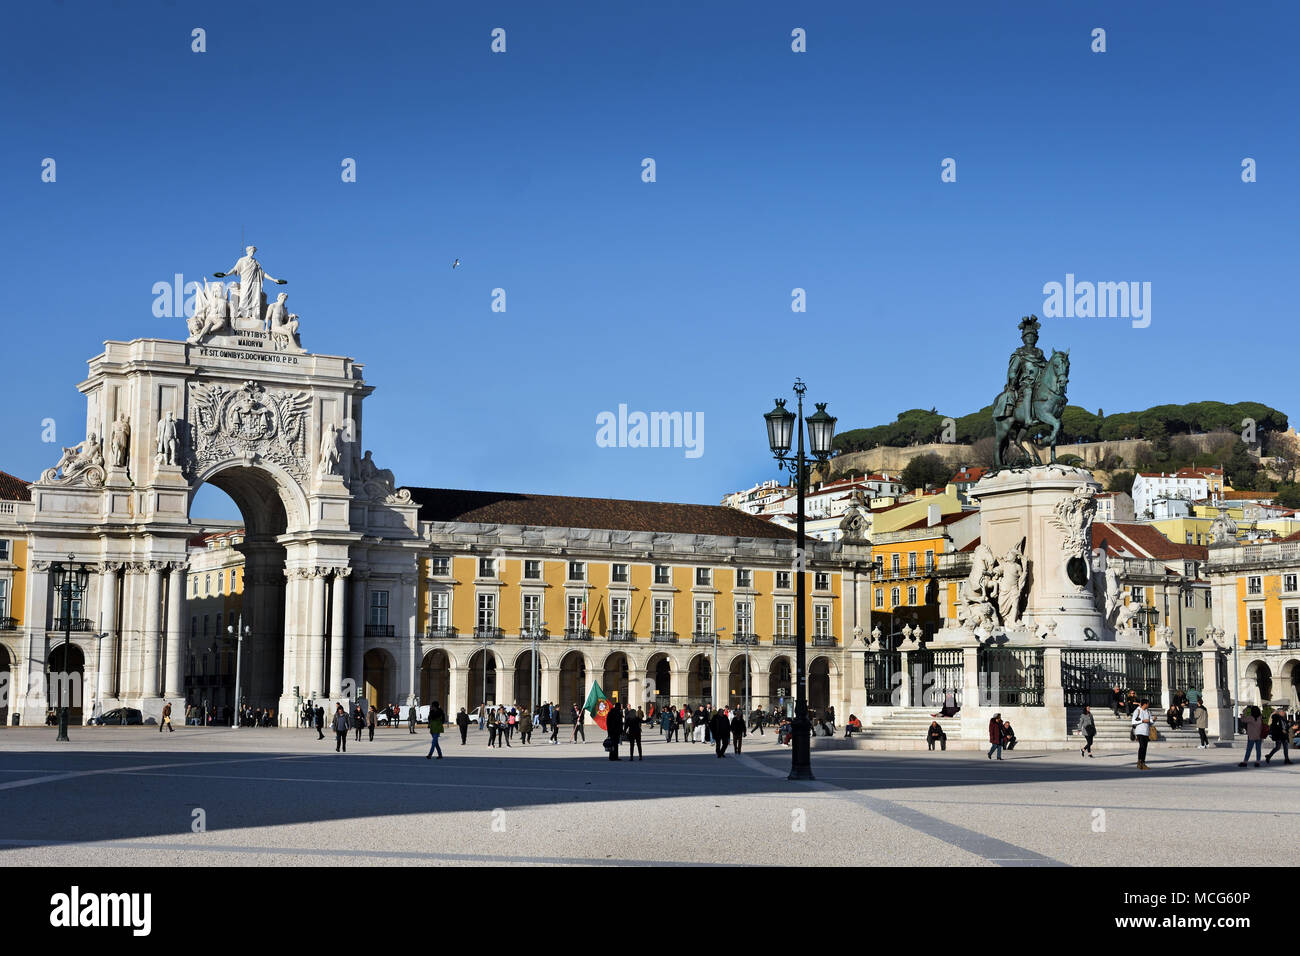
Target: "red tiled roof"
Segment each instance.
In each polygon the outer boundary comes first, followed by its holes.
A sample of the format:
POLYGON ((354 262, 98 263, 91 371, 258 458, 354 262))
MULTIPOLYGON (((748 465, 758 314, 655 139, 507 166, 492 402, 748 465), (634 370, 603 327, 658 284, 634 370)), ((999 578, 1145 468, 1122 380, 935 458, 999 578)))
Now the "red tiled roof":
POLYGON ((1112 522, 1094 522, 1092 528, 1092 547, 1096 549, 1105 548, 1108 554, 1165 560, 1206 560, 1208 555, 1207 546, 1172 542, 1156 528, 1147 524, 1112 522))
POLYGON ((958 551, 965 552, 972 552, 978 548, 981 542, 981 536, 976 536, 972 541, 958 551))
POLYGON ((31 495, 28 487, 29 483, 6 472, 0 471, 0 500, 27 501, 31 500, 31 495))
POLYGON ((408 487, 419 507, 419 520, 430 521, 505 524, 625 531, 698 534, 758 538, 794 539, 796 532, 776 525, 765 519, 725 506, 451 489, 408 487))
POLYGON ((1247 500, 1270 501, 1276 496, 1276 492, 1241 491, 1235 490, 1224 490, 1220 497, 1226 500, 1247 500))
POLYGON ((985 467, 965 467, 958 471, 950 480, 953 483, 978 481, 986 474, 987 470, 985 467))

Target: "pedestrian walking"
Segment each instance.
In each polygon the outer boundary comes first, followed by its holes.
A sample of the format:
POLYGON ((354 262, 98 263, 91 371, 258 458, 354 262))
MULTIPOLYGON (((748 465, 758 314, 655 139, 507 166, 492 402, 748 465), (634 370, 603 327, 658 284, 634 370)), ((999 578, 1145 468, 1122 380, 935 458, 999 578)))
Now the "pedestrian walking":
POLYGON ((751 728, 756 726, 760 735, 764 735, 765 715, 761 704, 760 703, 750 717, 751 723, 751 728))
POLYGON ((377 719, 377 709, 372 705, 368 710, 367 715, 368 738, 370 742, 373 742, 377 719))
POLYGON ((633 712, 629 707, 624 725, 624 734, 628 737, 629 747, 629 760, 634 759, 634 754, 639 754, 639 758, 643 761, 644 757, 642 750, 642 725, 644 721, 644 714, 640 708, 633 712))
POLYGON ((715 753, 718 758, 723 758, 730 738, 730 722, 724 710, 720 708, 714 714, 707 725, 715 745, 715 753))
POLYGON ((1278 710, 1273 713, 1270 719, 1268 734, 1269 738, 1274 741, 1274 745, 1270 752, 1265 758, 1265 762, 1268 763, 1280 747, 1283 751, 1285 764, 1290 764, 1289 753, 1290 743, 1286 715, 1284 710, 1278 710))
POLYGON ((332 727, 336 735, 336 752, 346 752, 346 745, 349 726, 349 717, 341 704, 337 704, 332 723, 332 727))
POLYGON ((1140 770, 1149 769, 1145 761, 1153 720, 1149 707, 1149 700, 1144 698, 1140 702, 1132 714, 1131 721, 1135 738, 1138 745, 1137 765, 1140 770))
POLYGON ((356 735, 355 739, 359 742, 366 722, 359 702, 354 707, 352 715, 352 723, 355 728, 356 735))
POLYGON ((315 707, 314 716, 314 722, 315 726, 318 731, 318 739, 324 739, 323 728, 325 722, 325 718, 323 705, 319 705, 315 707))
POLYGON ((1081 756, 1093 757, 1092 748, 1094 738, 1096 734, 1095 720, 1088 705, 1084 705, 1083 711, 1079 719, 1076 729, 1078 733, 1086 738, 1085 746, 1081 750, 1081 756))
POLYGON ((742 753, 742 741, 746 733, 746 723, 738 708, 731 719, 730 724, 733 750, 737 754, 742 753))
POLYGON ((516 727, 520 736, 521 744, 525 745, 530 742, 533 723, 533 718, 531 714, 521 709, 517 716, 516 723, 516 727))
POLYGON ((490 749, 495 746, 498 732, 498 728, 495 709, 488 713, 487 719, 488 745, 490 749))
POLYGON ((465 708, 461 708, 456 718, 456 723, 460 733, 462 745, 467 744, 467 732, 470 721, 465 708))
POLYGON ((174 728, 172 725, 171 713, 172 709, 171 702, 167 701, 162 711, 162 717, 159 726, 159 732, 162 732, 164 724, 167 726, 169 732, 174 732, 174 728))
POLYGON ((615 704, 609 711, 606 717, 606 726, 607 738, 604 745, 608 752, 610 761, 616 761, 620 759, 618 755, 623 727, 623 720, 619 704, 615 704))
POLYGON ((439 737, 443 733, 445 717, 444 712, 435 700, 431 705, 429 711, 429 729, 431 736, 431 748, 425 759, 430 759, 435 752, 441 760, 443 756, 439 743, 439 737))
POLYGON ((576 743, 578 737, 581 736, 585 744, 585 723, 586 711, 573 702, 572 710, 574 725, 571 735, 571 742, 576 743))
POLYGON ((1254 766, 1259 768, 1262 750, 1262 741, 1264 733, 1260 708, 1251 705, 1242 721, 1247 740, 1245 757, 1238 767, 1246 767, 1249 761, 1252 748, 1255 752, 1255 759, 1254 766))
POLYGON ((993 715, 989 722, 988 729, 989 741, 991 745, 987 755, 989 759, 993 759, 995 752, 998 760, 1002 760, 1003 738, 1003 725, 1000 713, 993 715))
POLYGON ((1203 699, 1198 699, 1193 712, 1193 717, 1200 741, 1197 749, 1208 749, 1208 740, 1207 736, 1208 724, 1208 711, 1204 704, 1203 699))
POLYGON ((415 706, 410 706, 408 712, 408 721, 409 733, 413 736, 416 732, 415 728, 417 721, 417 711, 415 706))

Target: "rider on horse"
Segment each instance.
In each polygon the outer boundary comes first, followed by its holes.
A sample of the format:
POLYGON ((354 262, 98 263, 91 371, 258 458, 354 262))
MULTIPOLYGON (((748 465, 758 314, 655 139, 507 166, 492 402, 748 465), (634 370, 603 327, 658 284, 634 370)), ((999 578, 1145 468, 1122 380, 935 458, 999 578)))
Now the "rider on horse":
POLYGON ((1023 317, 1019 325, 1024 344, 1012 354, 1009 365, 1006 389, 995 402, 993 410, 994 419, 1011 418, 1019 413, 1020 421, 1032 421, 1031 404, 1034 385, 1048 362, 1044 354, 1037 346, 1039 322, 1035 316, 1023 317))

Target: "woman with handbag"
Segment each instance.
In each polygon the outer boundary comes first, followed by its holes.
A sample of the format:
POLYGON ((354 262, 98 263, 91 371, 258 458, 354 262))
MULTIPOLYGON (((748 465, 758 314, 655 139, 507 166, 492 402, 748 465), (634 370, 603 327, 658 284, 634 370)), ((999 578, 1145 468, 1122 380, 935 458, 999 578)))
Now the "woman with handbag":
POLYGON ((1081 750, 1081 756, 1093 757, 1092 746, 1096 731, 1095 721, 1089 705, 1085 705, 1077 725, 1077 733, 1086 737, 1086 744, 1081 750))

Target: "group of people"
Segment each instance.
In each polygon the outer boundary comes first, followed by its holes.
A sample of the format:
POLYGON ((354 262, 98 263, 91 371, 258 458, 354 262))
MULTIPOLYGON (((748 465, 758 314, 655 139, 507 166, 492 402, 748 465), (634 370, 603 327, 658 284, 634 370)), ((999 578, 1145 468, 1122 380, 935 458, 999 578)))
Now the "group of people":
POLYGON ((987 755, 989 759, 993 759, 995 755, 997 760, 1002 760, 1002 752, 1013 750, 1017 742, 1014 730, 1009 720, 1003 720, 1000 713, 995 713, 988 723, 988 736, 990 747, 987 755))
POLYGON ((1300 746, 1300 725, 1294 715, 1288 715, 1285 707, 1276 708, 1266 721, 1259 706, 1246 707, 1239 719, 1239 731, 1246 735, 1246 751, 1243 759, 1237 766, 1244 768, 1249 765, 1252 749, 1255 755, 1254 766, 1259 768, 1263 741, 1266 737, 1274 743, 1269 753, 1263 757, 1265 764, 1269 763, 1278 750, 1282 750, 1285 764, 1291 764, 1289 753, 1291 745, 1300 746))
MULTIPOLYGON (((684 705, 679 708, 662 707, 658 715, 658 725, 667 742, 684 739, 688 742, 714 743, 716 757, 723 758, 729 743, 737 754, 742 752, 743 739, 756 719, 760 732, 764 720, 759 707, 748 724, 740 708, 719 707, 715 710, 704 704, 692 711, 684 705)), ((644 759, 642 748, 642 727, 648 718, 642 709, 615 704, 606 715, 606 740, 604 744, 611 760, 618 761, 621 742, 626 741, 629 746, 629 759, 644 759)))

